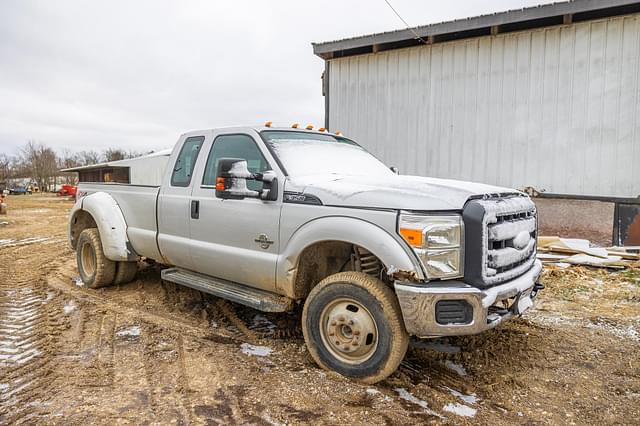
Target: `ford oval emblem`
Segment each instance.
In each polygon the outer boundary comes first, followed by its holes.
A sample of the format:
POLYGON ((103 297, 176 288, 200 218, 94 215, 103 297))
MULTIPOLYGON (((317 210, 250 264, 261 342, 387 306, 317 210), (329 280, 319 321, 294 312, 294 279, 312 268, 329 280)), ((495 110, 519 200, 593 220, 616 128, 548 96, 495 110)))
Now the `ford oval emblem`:
POLYGON ((530 233, 527 231, 523 230, 516 235, 513 240, 513 244, 514 248, 520 250, 524 249, 528 245, 531 238, 530 233))

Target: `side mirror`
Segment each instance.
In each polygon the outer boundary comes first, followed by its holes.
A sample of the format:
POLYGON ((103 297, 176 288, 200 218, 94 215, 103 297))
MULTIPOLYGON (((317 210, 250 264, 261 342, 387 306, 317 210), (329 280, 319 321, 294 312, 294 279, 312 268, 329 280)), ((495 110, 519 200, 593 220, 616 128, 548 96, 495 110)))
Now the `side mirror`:
POLYGON ((391 171, 397 175, 399 175, 399 171, 398 167, 394 166, 391 166, 389 167, 391 171))
POLYGON ((247 161, 242 159, 234 158, 221 158, 218 163, 218 168, 216 176, 216 197, 225 199, 259 198, 265 200, 273 201, 277 200, 278 189, 277 188, 277 180, 275 172, 271 171, 253 174, 248 169, 247 161), (262 191, 256 191, 248 189, 245 181, 250 180, 260 181, 264 183, 262 191))
POLYGON ((260 180, 263 182, 263 189, 260 198, 264 200, 271 201, 276 201, 278 196, 278 185, 276 173, 272 170, 268 170, 263 173, 260 180))

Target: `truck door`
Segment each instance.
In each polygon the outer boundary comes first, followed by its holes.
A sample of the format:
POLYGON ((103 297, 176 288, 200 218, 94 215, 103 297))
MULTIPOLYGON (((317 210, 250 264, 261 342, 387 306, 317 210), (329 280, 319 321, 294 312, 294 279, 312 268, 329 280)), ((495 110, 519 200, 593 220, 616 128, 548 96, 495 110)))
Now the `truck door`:
MULTIPOLYGON (((282 201, 265 201, 253 198, 223 200, 215 196, 215 185, 218 162, 219 158, 239 158, 247 161, 249 170, 254 173, 269 170, 276 170, 266 159, 268 155, 250 134, 222 134, 215 137, 207 159, 205 169, 200 171, 199 182, 193 184, 192 201, 199 204, 199 216, 191 219, 192 260, 196 271, 212 276, 268 290, 275 291, 275 278, 277 257, 279 248, 279 220, 282 201)), ((263 182, 247 181, 247 188, 260 191, 263 182)))
POLYGON ((165 179, 159 197, 157 210, 158 220, 158 242, 160 250, 164 258, 173 265, 189 269, 193 269, 190 250, 190 227, 192 180, 192 175, 200 152, 206 136, 192 136, 185 139, 173 164, 169 163, 167 167, 170 174, 170 179, 165 179))

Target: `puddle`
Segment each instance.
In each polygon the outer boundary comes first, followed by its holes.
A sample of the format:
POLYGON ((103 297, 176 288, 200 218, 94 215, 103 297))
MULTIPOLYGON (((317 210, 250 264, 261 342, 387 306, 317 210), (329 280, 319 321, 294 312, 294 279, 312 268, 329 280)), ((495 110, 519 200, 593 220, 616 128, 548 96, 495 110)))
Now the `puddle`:
POLYGON ((241 352, 248 355, 253 356, 257 356, 264 357, 270 355, 273 351, 273 349, 265 346, 258 346, 247 343, 241 343, 241 352))

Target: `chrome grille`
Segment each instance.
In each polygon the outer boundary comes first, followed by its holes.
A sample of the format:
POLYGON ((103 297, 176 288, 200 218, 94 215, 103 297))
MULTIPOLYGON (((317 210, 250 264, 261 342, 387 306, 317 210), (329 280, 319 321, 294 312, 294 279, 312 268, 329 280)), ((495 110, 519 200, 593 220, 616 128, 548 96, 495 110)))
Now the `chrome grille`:
POLYGON ((483 219, 483 250, 482 281, 487 285, 494 285, 515 278, 528 270, 535 261, 536 251, 536 211, 534 203, 527 197, 518 196, 510 198, 495 198, 483 200, 479 202, 486 212, 483 219))

